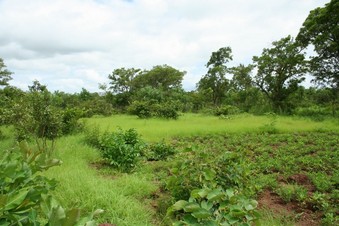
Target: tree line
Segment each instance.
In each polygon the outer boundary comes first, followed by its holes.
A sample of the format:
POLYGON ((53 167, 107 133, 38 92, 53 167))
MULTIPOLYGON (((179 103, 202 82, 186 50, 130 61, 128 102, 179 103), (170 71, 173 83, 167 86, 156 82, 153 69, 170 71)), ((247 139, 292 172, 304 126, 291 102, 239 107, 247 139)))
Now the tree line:
POLYGON ((108 76, 108 84, 98 84, 102 92, 98 93, 92 93, 83 88, 80 93, 71 94, 60 91, 50 93, 45 86, 35 80, 29 90, 25 92, 8 84, 11 79, 11 73, 6 66, 0 57, 0 85, 2 124, 6 121, 5 112, 21 102, 24 96, 28 96, 35 92, 48 93, 50 105, 56 108, 71 110, 80 117, 90 117, 97 114, 108 115, 116 112, 135 114, 142 118, 154 117, 177 118, 180 112, 208 112, 218 114, 229 114, 241 112, 247 112, 255 114, 262 114, 266 112, 273 112, 281 114, 298 114, 303 116, 326 115, 337 116, 338 106, 339 52, 339 0, 332 0, 324 6, 312 10, 302 25, 296 37, 288 36, 275 41, 258 56, 253 56, 252 63, 247 65, 241 64, 232 68, 228 65, 232 60, 232 50, 230 46, 223 47, 212 53, 206 64, 206 72, 196 85, 196 89, 192 91, 185 91, 181 85, 186 71, 181 71, 168 65, 158 65, 149 70, 144 70, 137 68, 116 68, 108 76), (313 86, 306 88, 301 85, 307 76, 311 76, 313 86), (306 55, 306 50, 313 47, 315 53, 310 57, 306 55))

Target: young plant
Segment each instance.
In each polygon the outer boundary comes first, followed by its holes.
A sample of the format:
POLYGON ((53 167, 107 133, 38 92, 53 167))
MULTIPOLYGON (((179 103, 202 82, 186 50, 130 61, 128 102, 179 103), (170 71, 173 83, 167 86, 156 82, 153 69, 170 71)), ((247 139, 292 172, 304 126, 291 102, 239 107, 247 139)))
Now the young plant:
POLYGON ((110 133, 104 133, 100 138, 100 148, 102 156, 110 165, 117 168, 122 171, 127 172, 131 171, 136 165, 138 161, 138 158, 141 154, 142 150, 144 146, 144 142, 140 139, 138 134, 135 129, 130 129, 126 131, 120 129, 116 132, 110 133))
POLYGON ((163 140, 162 142, 154 143, 155 144, 150 144, 146 153, 145 153, 148 160, 155 160, 153 161, 165 160, 170 156, 174 155, 176 152, 175 148, 172 146, 168 144, 166 144, 163 140))
POLYGON ((176 215, 177 222, 176 220, 173 225, 209 225, 213 226, 226 225, 247 225, 249 226, 259 218, 258 214, 255 210, 258 204, 257 201, 246 198, 238 194, 236 190, 230 189, 224 190, 220 188, 210 189, 212 188, 205 188, 201 189, 196 189, 191 192, 191 195, 188 201, 181 200, 176 202, 173 206, 168 209, 168 215, 176 215))

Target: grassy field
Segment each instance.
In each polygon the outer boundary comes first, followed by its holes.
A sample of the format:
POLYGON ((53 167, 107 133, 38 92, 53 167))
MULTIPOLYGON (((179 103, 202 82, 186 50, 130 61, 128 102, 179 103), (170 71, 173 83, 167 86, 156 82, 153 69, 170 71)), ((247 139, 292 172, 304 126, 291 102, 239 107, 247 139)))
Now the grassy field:
POLYGON ((184 114, 177 120, 155 119, 140 119, 135 116, 123 115, 115 115, 108 118, 102 117, 86 119, 84 120, 90 125, 97 125, 103 130, 114 131, 119 127, 123 129, 135 128, 142 137, 148 141, 157 141, 163 139, 169 139, 175 136, 182 136, 201 135, 215 133, 237 133, 258 132, 265 131, 266 127, 273 122, 276 129, 280 132, 316 131, 339 131, 339 120, 327 120, 320 122, 316 122, 309 119, 305 119, 279 116, 275 117, 269 116, 255 116, 247 114, 232 116, 228 118, 221 118, 209 115, 191 114, 184 114))
MULTIPOLYGON (((54 194, 66 207, 81 207, 88 211, 92 211, 98 208, 106 210, 98 217, 98 222, 109 222, 118 225, 163 225, 162 218, 157 209, 163 204, 153 202, 164 182, 159 181, 159 174, 163 173, 162 177, 166 177, 166 162, 141 164, 135 171, 129 174, 118 172, 102 165, 99 151, 85 144, 84 139, 84 133, 60 138, 57 142, 55 156, 63 161, 63 165, 49 169, 46 173, 47 176, 58 180, 59 184, 54 194)), ((177 120, 149 119, 139 119, 135 116, 117 115, 110 117, 97 117, 84 120, 88 128, 98 126, 101 131, 114 131, 119 127, 123 129, 135 128, 145 141, 150 142, 160 141, 164 139, 169 142, 175 137, 185 137, 198 136, 202 137, 213 134, 223 135, 228 134, 234 135, 245 134, 285 133, 290 134, 297 132, 331 131, 337 133, 339 132, 339 125, 338 120, 327 120, 319 122, 301 118, 264 116, 240 115, 227 118, 193 114, 184 114, 177 120)), ((278 216, 266 209, 262 215, 265 219, 262 221, 263 225, 292 225, 295 219, 278 216)), ((5 139, 0 142, 2 148, 9 148, 14 143, 9 139, 5 139)), ((4 134, 11 133, 7 129, 4 134)))

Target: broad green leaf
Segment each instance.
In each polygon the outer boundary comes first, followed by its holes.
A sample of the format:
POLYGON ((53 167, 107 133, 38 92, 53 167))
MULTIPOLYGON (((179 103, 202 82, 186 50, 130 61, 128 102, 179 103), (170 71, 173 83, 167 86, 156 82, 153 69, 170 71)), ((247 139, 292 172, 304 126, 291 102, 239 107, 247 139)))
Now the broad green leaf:
POLYGON ((228 208, 230 204, 228 200, 221 202, 219 208, 219 209, 223 209, 228 208))
POLYGON ((189 203, 187 204, 186 204, 184 208, 185 212, 193 212, 199 209, 200 209, 200 205, 196 203, 189 203))
POLYGON ((200 189, 199 193, 198 193, 201 198, 205 198, 208 194, 210 191, 211 190, 206 188, 204 189, 200 189))
POLYGON ((255 207, 250 204, 246 204, 245 207, 245 208, 247 211, 255 209, 255 207))
POLYGON ((74 226, 80 218, 80 211, 81 213, 80 209, 72 209, 68 211, 67 211, 65 220, 63 222, 62 226, 74 226))
POLYGON ((182 210, 186 205, 188 202, 184 200, 180 200, 178 201, 174 204, 172 206, 174 211, 182 210))
POLYGON ((215 221, 211 220, 207 221, 204 221, 204 226, 218 226, 218 225, 215 221))
POLYGON ((7 199, 8 195, 2 195, 1 193, 0 198, 0 209, 4 208, 7 202, 7 199))
POLYGON ((49 226, 62 226, 62 223, 66 216, 64 209, 60 206, 59 206, 52 208, 52 209, 49 220, 49 226))
POLYGON ((221 199, 224 195, 224 194, 221 190, 217 189, 212 190, 207 196, 207 199, 212 202, 213 201, 217 201, 221 199))
POLYGON ((234 190, 230 188, 231 189, 227 189, 226 192, 227 196, 230 198, 232 198, 234 195, 234 190))
POLYGON ((202 201, 201 203, 201 207, 207 210, 209 210, 213 207, 213 203, 212 203, 208 201, 202 201))
POLYGON ((205 219, 211 216, 211 213, 208 211, 202 208, 200 208, 196 210, 192 213, 192 217, 193 216, 196 218, 201 219, 205 219))
POLYGON ((214 180, 216 174, 214 170, 210 169, 205 169, 203 172, 203 174, 204 176, 207 181, 211 181, 214 180))
POLYGON ((190 214, 186 214, 183 218, 184 222, 188 225, 193 225, 198 224, 198 220, 190 214))
POLYGON ((25 199, 29 191, 27 190, 21 190, 16 193, 12 195, 8 196, 6 204, 4 210, 9 210, 14 209, 20 205, 25 199))

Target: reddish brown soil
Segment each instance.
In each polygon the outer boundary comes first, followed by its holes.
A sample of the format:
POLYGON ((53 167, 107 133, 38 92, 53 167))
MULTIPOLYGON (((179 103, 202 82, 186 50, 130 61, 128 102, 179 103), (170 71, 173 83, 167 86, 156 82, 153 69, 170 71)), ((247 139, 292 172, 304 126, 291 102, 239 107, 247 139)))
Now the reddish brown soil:
POLYGON ((296 216, 298 226, 315 226, 320 225, 321 215, 312 211, 308 209, 303 209, 299 207, 297 203, 293 202, 288 203, 284 203, 282 199, 278 196, 275 194, 271 192, 266 190, 260 196, 258 201, 259 203, 259 209, 268 209, 270 210, 277 215, 289 217, 290 216, 296 216))
MULTIPOLYGON (((320 225, 321 217, 321 213, 312 211, 314 210, 305 207, 301 207, 301 205, 296 202, 285 203, 279 196, 274 193, 270 191, 266 190, 260 196, 258 200, 259 204, 259 209, 269 209, 274 213, 281 216, 296 216, 297 226, 315 226, 320 225)), ((307 175, 301 174, 296 174, 291 176, 286 179, 282 178, 278 178, 279 183, 283 186, 286 182, 295 183, 304 186, 310 194, 314 191, 314 187, 307 175)))

